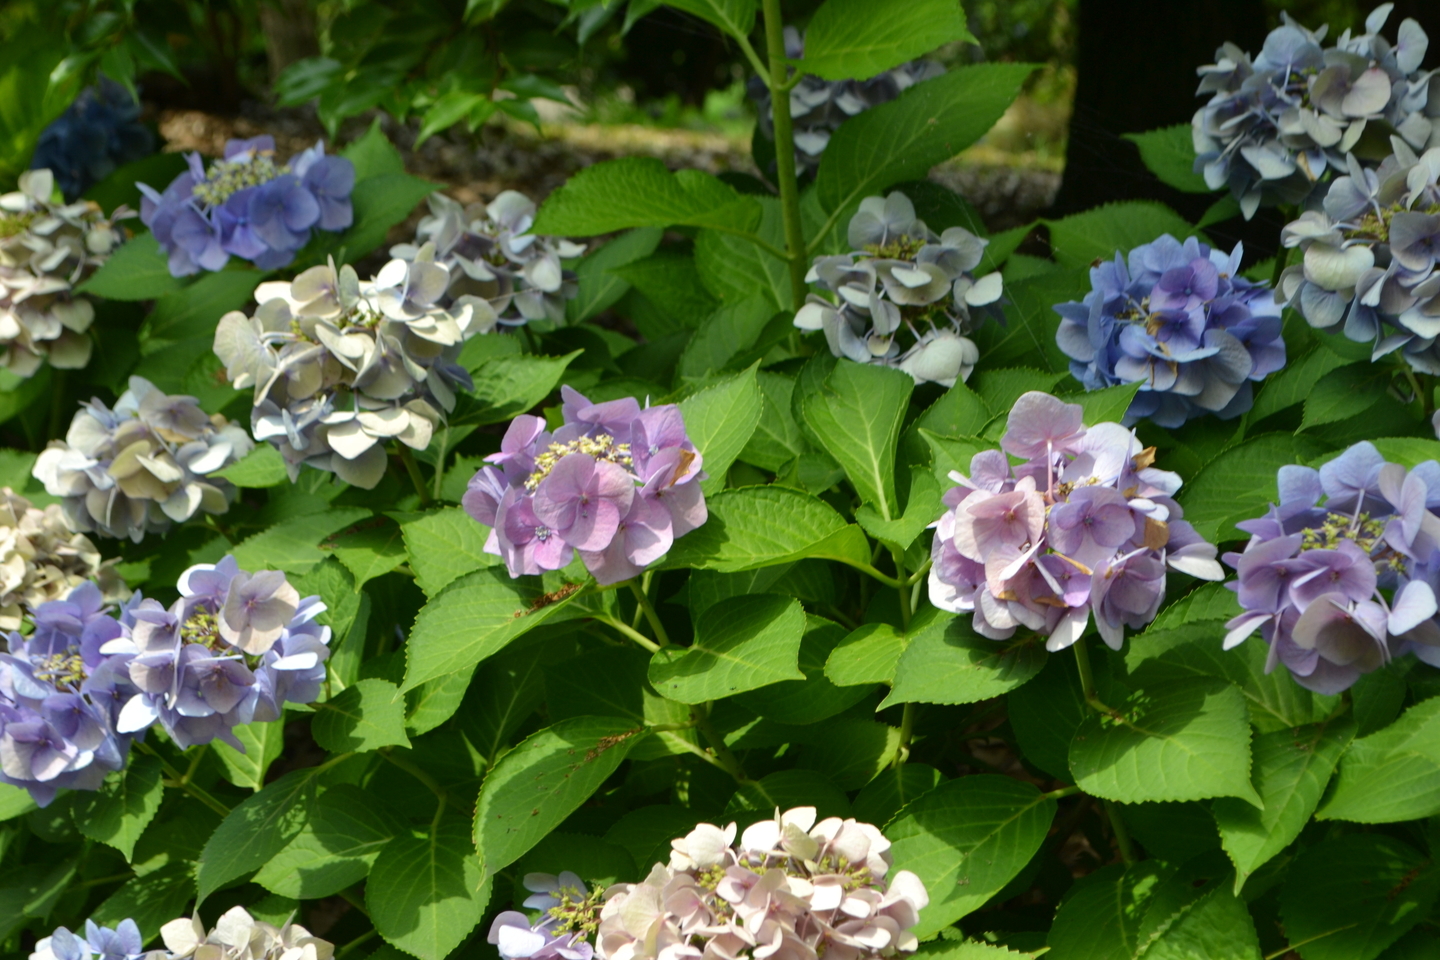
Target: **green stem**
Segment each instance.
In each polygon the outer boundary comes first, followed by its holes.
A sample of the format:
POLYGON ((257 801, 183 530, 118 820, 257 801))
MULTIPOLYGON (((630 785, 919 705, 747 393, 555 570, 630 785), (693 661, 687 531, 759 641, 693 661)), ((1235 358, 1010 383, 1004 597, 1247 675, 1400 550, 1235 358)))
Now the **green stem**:
POLYGON ((872 565, 858 562, 841 557, 834 557, 838 560, 871 577, 889 587, 898 588, 905 585, 902 581, 884 574, 872 565))
POLYGON ((737 44, 749 62, 752 68, 765 84, 770 87, 773 81, 765 64, 760 58, 754 47, 746 36, 739 34, 732 34, 732 39, 736 40, 737 44))
POLYGON ((1122 861, 1127 864, 1133 864, 1137 858, 1130 838, 1117 809, 1117 805, 1111 801, 1104 800, 1104 808, 1122 861))
POLYGON ((154 756, 161 762, 163 772, 169 779, 166 785, 181 789, 219 814, 224 818, 229 816, 231 809, 207 791, 190 781, 170 764, 155 748, 146 743, 135 741, 134 748, 139 751, 154 756))
POLYGON ((596 617, 601 621, 635 642, 643 648, 652 653, 658 652, 661 647, 643 634, 619 620, 609 617, 596 617))
POLYGON ((717 761, 739 784, 751 782, 743 767, 725 742, 723 737, 713 725, 709 717, 708 705, 691 706, 691 716, 696 728, 709 743, 717 761))
POLYGON ((1046 798, 1056 800, 1082 793, 1081 788, 1072 785, 1056 789, 1042 795, 1046 798))
POLYGON ((398 456, 404 466, 419 497, 421 506, 427 507, 432 503, 432 498, 424 480, 423 476, 411 450, 406 444, 397 441, 396 445, 398 456))
POLYGON ((895 759, 892 765, 894 769, 900 769, 908 760, 910 752, 910 744, 913 734, 915 718, 918 708, 917 704, 913 702, 906 702, 903 707, 900 731, 900 737, 895 759))
POLYGON ((628 581, 630 588, 653 631, 660 647, 668 646, 670 641, 657 613, 648 596, 645 589, 632 578, 628 581))
POLYGON ((334 956, 339 960, 349 955, 357 948, 365 944, 378 934, 373 928, 362 933, 336 950, 334 956))
POLYGON ((798 310, 806 298, 806 246, 801 221, 792 119, 788 93, 785 88, 788 71, 786 63, 780 0, 763 0, 763 15, 769 71, 769 85, 774 92, 771 99, 776 148, 777 182, 780 193, 782 216, 792 290, 793 308, 798 310))
POLYGON ((897 591, 900 609, 902 632, 909 630, 912 614, 911 593, 904 564, 904 557, 902 551, 894 550, 892 554, 896 569, 897 591))
POLYGON ((1282 245, 1278 248, 1275 260, 1271 283, 1272 290, 1278 289, 1280 284, 1281 277, 1288 264, 1290 249, 1282 245))
POLYGON ((1082 636, 1073 645, 1082 688, 1082 693, 1087 704, 1093 709, 1102 714, 1119 719, 1123 716, 1117 711, 1108 706, 1098 698, 1087 650, 1082 636))

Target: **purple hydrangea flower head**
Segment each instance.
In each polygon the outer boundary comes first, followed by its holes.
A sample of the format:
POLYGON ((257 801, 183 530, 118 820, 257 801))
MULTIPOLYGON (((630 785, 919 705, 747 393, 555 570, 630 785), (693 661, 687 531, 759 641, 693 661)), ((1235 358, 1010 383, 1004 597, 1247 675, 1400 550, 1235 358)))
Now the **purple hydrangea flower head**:
POLYGON ((562 388, 562 426, 552 434, 538 417, 520 416, 508 428, 499 452, 485 458, 490 462, 473 476, 461 504, 474 519, 491 527, 485 550, 503 558, 512 577, 565 567, 578 552, 587 569, 604 585, 635 576, 668 552, 675 540, 704 523, 708 515, 701 486, 703 459, 688 437, 679 408, 671 404, 643 408, 631 397, 597 404, 567 386, 562 388))
POLYGON ((1394 44, 1380 34, 1393 5, 1381 4, 1366 19, 1364 33, 1342 32, 1330 47, 1324 47, 1328 26, 1311 32, 1282 13, 1283 24, 1270 33, 1258 58, 1228 42, 1216 51, 1216 63, 1200 67, 1198 95, 1211 95, 1191 120, 1196 168, 1211 189, 1229 188, 1248 220, 1261 205, 1300 204, 1310 198, 1329 170, 1344 173, 1350 151, 1367 151, 1363 159, 1372 165, 1383 159, 1385 150, 1374 151, 1377 130, 1419 151, 1440 144, 1435 87, 1428 72, 1420 71, 1429 39, 1414 19, 1402 21, 1394 44))
POLYGON ((232 731, 236 725, 279 719, 284 702, 310 703, 318 696, 329 652, 330 629, 314 622, 325 607, 318 597, 302 598, 279 571, 249 573, 228 556, 215 564, 199 564, 184 571, 177 585, 181 598, 168 610, 152 599, 130 605, 121 619, 124 634, 102 645, 101 652, 128 657, 128 675, 137 690, 119 712, 117 728, 129 734, 159 722, 182 749, 219 738, 243 750, 232 731))
POLYGON ((179 276, 222 269, 231 255, 253 262, 259 269, 270 270, 288 265, 316 229, 334 232, 348 227, 354 219, 350 196, 354 183, 354 165, 346 158, 325 155, 322 143, 293 157, 288 165, 277 162, 273 137, 263 136, 250 140, 227 140, 223 159, 214 162, 207 171, 198 154, 188 156, 188 168, 161 193, 143 183, 141 218, 168 255, 171 274, 179 276))
POLYGON ((911 200, 900 192, 863 199, 847 230, 851 254, 817 257, 805 279, 823 292, 811 295, 794 317, 794 325, 802 330, 823 332, 831 353, 855 362, 891 366, 910 374, 916 382, 936 382, 948 387, 967 379, 979 358, 978 347, 966 336, 987 317, 1003 322, 1000 306, 1003 282, 998 271, 976 278, 973 272, 981 263, 987 241, 956 225, 937 235, 917 216, 911 200))
POLYGON ((969 476, 951 473, 957 485, 944 495, 947 510, 936 524, 929 584, 931 601, 941 610, 972 614, 975 631, 994 639, 1006 639, 1022 628, 1047 636, 1047 649, 1055 651, 1075 643, 1093 617, 1103 640, 1115 649, 1121 648, 1125 628, 1139 629, 1152 621, 1165 594, 1167 568, 1209 580, 1224 579, 1214 546, 1201 539, 1172 497, 1181 485, 1178 476, 1153 467, 1154 449, 1144 449, 1131 430, 1113 422, 1084 426, 1082 407, 1033 391, 1019 398, 1011 410, 1001 445, 1008 454, 1026 461, 1012 466, 1002 451, 983 451, 972 458, 969 476))
POLYGON ((1309 209, 1282 230, 1282 244, 1302 251, 1302 261, 1284 270, 1276 296, 1298 309, 1314 328, 1342 332, 1349 340, 1372 343, 1372 359, 1396 352, 1417 372, 1440 373, 1440 220, 1440 142, 1419 155, 1401 138, 1391 137, 1393 152, 1372 171, 1350 156, 1346 174, 1331 182, 1322 209, 1309 209))
POLYGON ((505 960, 591 960, 595 952, 588 938, 594 933, 601 904, 598 891, 592 891, 578 875, 567 871, 557 875, 534 873, 526 874, 522 883, 531 894, 522 905, 541 914, 533 923, 526 914, 515 911, 502 911, 493 922, 487 938, 505 960))
POLYGON ((1124 417, 1127 425, 1147 417, 1159 425, 1172 428, 1208 412, 1230 419, 1249 410, 1253 402, 1252 383, 1283 367, 1287 356, 1281 334, 1280 311, 1266 284, 1252 282, 1237 274, 1243 250, 1239 245, 1228 255, 1190 237, 1183 243, 1168 235, 1109 260, 1091 268, 1092 291, 1082 300, 1055 305, 1062 319, 1056 335, 1059 346, 1071 359, 1071 374, 1089 390, 1136 382, 1143 384, 1124 417))
POLYGON ((1411 469, 1386 461, 1373 445, 1364 441, 1319 468, 1283 467, 1278 476, 1279 504, 1273 504, 1265 516, 1239 525, 1252 535, 1244 550, 1223 557, 1239 576, 1227 585, 1236 592, 1243 613, 1229 621, 1225 649, 1233 648, 1258 630, 1270 647, 1267 671, 1282 663, 1302 686, 1326 694, 1339 692, 1396 657, 1411 653, 1427 663, 1440 664, 1440 624, 1436 620, 1440 570, 1440 464, 1430 460, 1411 469))
POLYGON ((99 926, 92 921, 86 920, 84 937, 63 927, 57 928, 51 935, 38 940, 29 960, 138 960, 146 955, 138 925, 131 919, 125 919, 113 928, 99 926))
POLYGON ((94 184, 103 180, 119 167, 149 156, 155 149, 154 136, 139 120, 142 107, 120 84, 102 77, 97 85, 84 89, 63 114, 42 131, 31 162, 32 169, 51 169, 67 201, 74 202, 94 184))

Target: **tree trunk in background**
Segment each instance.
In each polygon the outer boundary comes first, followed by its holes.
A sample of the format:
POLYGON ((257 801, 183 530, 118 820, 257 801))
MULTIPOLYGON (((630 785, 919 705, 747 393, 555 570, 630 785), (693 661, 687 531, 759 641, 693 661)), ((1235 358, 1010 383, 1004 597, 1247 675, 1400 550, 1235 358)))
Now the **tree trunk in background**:
MULTIPOLYGON (((1136 147, 1119 135, 1189 122, 1201 102, 1195 95, 1197 66, 1213 62, 1216 48, 1228 40, 1257 53, 1266 35, 1266 9, 1262 0, 1080 0, 1078 17, 1077 88, 1068 139, 1064 177, 1053 210, 1062 215, 1120 199, 1156 199, 1187 208, 1196 204, 1163 185, 1145 169, 1136 147)), ((1199 197, 1201 212, 1214 199, 1199 197)))
POLYGON ((266 0, 259 5, 259 19, 264 35, 272 85, 286 67, 301 59, 319 54, 316 20, 311 0, 266 0))

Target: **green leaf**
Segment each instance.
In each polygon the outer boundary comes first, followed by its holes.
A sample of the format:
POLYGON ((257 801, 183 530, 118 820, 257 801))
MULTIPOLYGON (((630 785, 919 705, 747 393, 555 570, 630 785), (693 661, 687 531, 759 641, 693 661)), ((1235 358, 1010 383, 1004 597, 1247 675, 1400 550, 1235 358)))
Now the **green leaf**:
POLYGON ((311 767, 286 774, 234 807, 205 843, 198 865, 197 875, 198 897, 200 901, 230 882, 264 865, 300 833, 308 819, 315 794, 318 767, 311 767))
POLYGON ((1141 690, 1126 703, 1109 705, 1123 714, 1123 720, 1092 713, 1081 724, 1070 747, 1069 764, 1077 785, 1090 795, 1126 803, 1236 797, 1259 806, 1261 802, 1250 783, 1249 727, 1243 694, 1231 684, 1209 678, 1177 677, 1162 670, 1150 670, 1135 679, 1141 690))
POLYGON ((424 960, 442 960, 461 943, 482 918, 490 897, 491 886, 470 846, 465 821, 457 816, 442 817, 430 837, 397 836, 377 855, 365 886, 366 905, 376 930, 388 943, 424 960))
POLYGON ((408 833, 405 823, 375 796, 352 784, 338 784, 325 791, 316 800, 311 818, 302 831, 255 875, 254 882, 277 895, 299 899, 313 899, 331 896, 364 879, 377 856, 393 837, 408 833))
POLYGON ((944 783, 905 806, 887 828, 895 870, 910 869, 924 882, 931 899, 913 933, 926 938, 977 909, 1018 874, 1039 849, 1053 821, 1057 804, 1030 784, 995 775, 973 775, 944 783))
POLYGON ((857 820, 883 826, 889 822, 905 805, 938 786, 944 779, 939 770, 921 763, 908 762, 883 772, 860 791, 854 801, 853 814, 857 820))
POLYGON ((1164 183, 1185 193, 1209 193, 1214 192, 1206 185, 1204 176, 1194 170, 1196 156, 1193 141, 1191 124, 1185 123, 1140 133, 1122 134, 1123 138, 1136 144, 1146 167, 1164 183))
POLYGON ((402 524, 403 536, 417 585, 432 599, 447 585, 467 573, 501 564, 501 558, 483 551, 489 529, 472 518, 460 507, 448 507, 402 524))
POLYGON ((612 270, 643 259, 656 251, 664 232, 656 226, 631 230, 605 243, 585 256, 575 268, 577 276, 577 294, 566 306, 568 323, 575 324, 591 318, 614 305, 630 289, 630 284, 612 270))
POLYGON ((1344 420, 1363 413, 1379 402, 1383 396, 1390 377, 1388 370, 1369 363, 1357 363, 1331 370, 1317 381, 1313 381, 1304 399, 1304 409, 1300 431, 1344 420))
POLYGON ((1381 952, 1427 916, 1440 893, 1440 870, 1404 842, 1379 834, 1344 836, 1326 840, 1305 850, 1292 864, 1280 896, 1280 913, 1289 942, 1300 946, 1304 960, 1374 960, 1381 952))
POLYGON ((333 507, 325 511, 288 519, 283 523, 248 538, 235 546, 231 552, 243 570, 279 569, 287 573, 303 574, 325 559, 326 555, 319 545, 320 541, 372 515, 368 509, 357 507, 333 507))
POLYGON ((487 95, 460 90, 453 90, 438 97, 425 113, 421 126, 415 140, 416 149, 429 137, 450 127, 464 119, 478 106, 489 103, 493 110, 493 103, 487 95))
POLYGON ((280 719, 272 722, 244 724, 233 729, 232 734, 246 747, 243 753, 223 741, 212 741, 212 750, 223 766, 226 779, 237 786, 256 791, 262 788, 268 768, 282 753, 284 746, 284 720, 280 719))
POLYGON ((1006 948, 978 941, 958 941, 939 939, 921 945, 915 955, 926 960, 1023 960, 1035 957, 1034 953, 1022 953, 1013 951, 1006 948))
POLYGON ((753 346, 765 330, 777 309, 771 301, 761 296, 751 296, 744 298, 736 298, 724 304, 703 320, 682 351, 677 368, 679 376, 684 379, 700 379, 711 373, 725 368, 733 359, 753 346))
POLYGON ((1320 344, 1302 356, 1289 360, 1283 369, 1269 376, 1259 390, 1254 406, 1248 415, 1248 422, 1254 423, 1270 415, 1305 401, 1312 390, 1330 374, 1348 363, 1347 359, 1320 344))
MULTIPOLYGON (((806 626, 799 651, 798 666, 806 679, 778 682, 739 696, 735 702, 757 714, 780 723, 803 725, 817 723, 842 712, 862 700, 870 692, 867 685, 843 687, 835 685, 825 674, 826 661, 834 649, 847 635, 845 629, 834 622, 812 615, 806 615, 806 626)), ((692 591, 695 577, 702 574, 692 574, 692 591)))
POLYGON ((1145 914, 1136 933, 1136 957, 1151 960, 1261 960, 1262 956, 1254 923, 1245 904, 1230 891, 1232 873, 1220 856, 1203 856, 1186 864, 1159 885, 1147 903, 1145 914))
POLYGON ((406 561, 407 557, 400 526, 389 518, 379 517, 367 521, 353 529, 338 533, 325 543, 340 561, 354 576, 357 589, 372 579, 387 574, 406 561))
POLYGON ((1440 813, 1440 697, 1416 703, 1386 729, 1354 741, 1342 757, 1334 789, 1316 814, 1317 819, 1344 820, 1365 823, 1387 823, 1425 818, 1440 813))
POLYGON ((967 29, 960 5, 949 0, 913 0, 899 7, 879 5, 862 0, 827 0, 813 16, 805 31, 805 58, 796 66, 799 70, 831 81, 868 79, 946 44, 957 41, 976 42, 967 29))
POLYGON ((731 37, 748 37, 754 28, 757 5, 756 0, 662 0, 665 4, 699 17, 713 24, 731 37))
POLYGON ((1371 441, 1386 460, 1399 463, 1407 467, 1413 467, 1424 461, 1431 460, 1440 460, 1440 441, 1418 437, 1391 437, 1387 438, 1377 438, 1371 441))
MULTIPOLYGON (((1069 360, 1057 344, 1055 334, 1059 321, 1054 306, 1072 300, 1090 287, 1088 263, 1082 267, 1052 267, 1039 274, 1016 277, 1013 265, 1018 261, 1012 256, 1004 281, 1004 302, 1005 324, 983 324, 970 335, 988 364, 1003 367, 1021 364, 1041 367, 1059 374, 1068 374, 1069 360)), ((1067 378, 1063 389, 1075 389, 1075 382, 1067 378)), ((1027 234, 1031 227, 1027 225, 1018 229, 1027 234)), ((994 250, 997 243, 993 242, 987 252, 994 250)))
POLYGON ((1087 266, 1096 259, 1112 260, 1117 252, 1124 253, 1163 234, 1169 234, 1180 240, 1196 235, 1196 230, 1186 221, 1164 204, 1147 201, 1129 201, 1108 204, 1057 220, 1041 220, 1049 228, 1051 245, 1055 261, 1063 266, 1087 266))
POLYGON ((405 703, 394 683, 379 679, 365 679, 359 681, 331 699, 316 705, 317 711, 311 723, 312 733, 317 743, 330 753, 361 752, 388 746, 410 747, 405 731, 405 703))
POLYGON ((664 325, 652 324, 650 328, 642 328, 641 332, 650 339, 693 328, 701 317, 707 316, 719 306, 718 301, 703 285, 693 257, 687 249, 677 245, 667 245, 660 248, 646 258, 621 266, 611 268, 611 273, 627 281, 656 307, 664 325))
POLYGON ((510 745, 509 737, 545 700, 543 667, 549 646, 543 644, 520 646, 493 658, 474 676, 458 717, 458 725, 490 767, 510 745))
POLYGON ((874 508, 866 503, 855 510, 856 519, 868 534, 894 548, 906 551, 944 510, 940 485, 930 467, 911 465, 910 470, 909 493, 903 516, 888 521, 881 518, 874 508))
POLYGON ((277 486, 288 481, 288 476, 283 458, 275 447, 268 443, 263 443, 258 445, 247 455, 238 462, 223 470, 217 471, 215 475, 227 479, 237 487, 258 489, 277 486))
POLYGON ((900 747, 900 730, 882 723, 861 719, 837 719, 826 723, 824 735, 813 739, 801 748, 798 761, 800 767, 816 770, 841 789, 852 790, 865 786, 884 770, 892 767, 900 747))
POLYGON ((480 791, 475 817, 475 842, 487 878, 516 861, 581 805, 612 774, 643 732, 629 720, 603 717, 579 717, 559 722, 530 736, 500 760, 487 775, 480 791))
POLYGON ((721 822, 734 820, 741 829, 761 820, 773 818, 775 809, 783 810, 802 805, 815 807, 820 818, 849 815, 850 810, 847 795, 816 770, 789 769, 778 771, 742 785, 729 800, 721 817, 721 822))
POLYGON ((489 360, 474 371, 475 388, 472 394, 479 405, 477 410, 454 421, 481 424, 505 422, 532 409, 553 391, 570 364, 581 352, 577 351, 560 357, 507 356, 489 360))
POLYGON ((1083 422, 1090 426, 1104 422, 1121 422, 1133 399, 1140 389, 1142 382, 1137 382, 1076 394, 1068 394, 1060 397, 1064 402, 1080 404, 1084 411, 1083 422))
POLYGON ((1185 518, 1203 538, 1212 542, 1242 536, 1230 530, 1230 520, 1261 516, 1269 503, 1277 498, 1277 471, 1284 465, 1303 462, 1320 448, 1314 441, 1285 434, 1262 434, 1226 450, 1186 483, 1176 497, 1185 512, 1185 518))
POLYGON ((764 407, 761 418, 750 441, 740 455, 740 460, 776 473, 808 449, 808 445, 793 415, 791 401, 795 383, 794 378, 761 369, 758 374, 758 382, 764 398, 764 407))
MULTIPOLYGON (((792 309, 792 293, 787 263, 746 237, 718 230, 704 229, 696 234, 694 258, 701 280, 712 294, 727 302, 757 296, 770 305, 772 311, 792 309)), ((761 216, 754 235, 775 250, 784 250, 783 217, 779 198, 762 196, 756 198, 761 208, 761 216)))
POLYGON ((1135 957, 1139 944, 1140 927, 1147 907, 1168 870, 1160 861, 1148 860, 1129 865, 1117 864, 1104 867, 1077 882, 1060 901, 1048 939, 1051 952, 1045 956, 1060 960, 1130 960, 1135 957))
POLYGON ((840 360, 825 380, 822 388, 801 398, 804 419, 829 453, 845 470, 863 503, 872 504, 885 522, 900 516, 894 478, 896 453, 900 430, 915 383, 909 375, 892 368, 840 360))
POLYGON ((1052 392, 1057 384, 1064 379, 1065 374, 1026 367, 1004 368, 988 367, 975 373, 969 385, 996 415, 985 435, 990 436, 992 429, 997 437, 1003 431, 1005 419, 1018 398, 1025 393, 1033 391, 1052 392))
POLYGON ((865 196, 877 194, 897 182, 924 178, 932 167, 953 157, 980 138, 1003 114, 1035 67, 1024 64, 985 64, 959 68, 911 87, 896 100, 867 111, 841 125, 827 145, 816 178, 817 198, 826 212, 834 214, 848 210, 865 196))
POLYGON ((1222 583, 1205 583, 1162 609, 1150 626, 1136 638, 1133 647, 1140 647, 1147 635, 1158 634, 1195 622, 1228 620, 1240 614, 1241 610, 1235 592, 1222 583))
MULTIPOLYGON (((575 873, 593 888, 606 889, 614 883, 630 882, 630 878, 637 875, 635 862, 630 853, 622 846, 591 835, 557 831, 544 839, 518 862, 515 872, 518 880, 526 874, 540 872, 555 875, 567 870, 575 873)), ((521 902, 532 893, 516 882, 516 903, 521 902)))
POLYGON ((192 899, 194 890, 193 863, 172 862, 126 882, 90 913, 89 919, 101 926, 114 927, 126 919, 133 919, 140 929, 142 941, 147 943, 159 935, 161 926, 184 914, 192 899))
POLYGON ((1264 805, 1260 811, 1238 799, 1224 798, 1214 801, 1213 810, 1223 844, 1236 868, 1236 895, 1247 878, 1296 839, 1313 813, 1341 755, 1354 735, 1354 723, 1343 720, 1325 724, 1259 734, 1253 744, 1253 783, 1264 805))
POLYGON ((628 811, 605 832, 604 841, 627 850, 636 866, 640 867, 639 875, 644 875, 655 863, 669 863, 672 838, 686 835, 696 824, 694 813, 687 808, 663 805, 649 805, 628 811))
POLYGON ((729 468, 750 440, 761 417, 763 402, 757 382, 758 365, 685 398, 679 405, 687 434, 702 458, 702 467, 710 478, 701 482, 707 497, 723 489, 729 468))
POLYGON ((411 736, 418 736, 437 727, 452 717, 463 702, 474 672, 464 670, 431 680, 411 690, 405 695, 406 707, 405 729, 411 736))
POLYGON ((153 300, 182 289, 184 281, 170 275, 167 256, 160 248, 153 235, 147 232, 125 243, 112 253, 98 271, 76 289, 80 292, 107 299, 122 300, 153 300))
POLYGON ((561 612, 573 600, 574 592, 556 601, 534 608, 543 591, 536 578, 512 579, 503 568, 476 571, 450 584, 420 610, 406 646, 407 671, 402 693, 410 690, 429 680, 469 668, 503 649, 513 640, 561 612))
MULTIPOLYGON (((352 263, 382 246, 389 230, 406 219, 418 204, 437 189, 438 185, 402 172, 380 174, 361 181, 357 179, 357 188, 352 192, 353 224, 349 229, 339 234, 321 233, 306 248, 300 260, 304 264, 323 263, 328 254, 352 263)), ((293 264, 288 270, 297 269, 293 264)))
POLYGON ((825 668, 826 676, 839 687, 893 682, 898 663, 912 639, 887 623, 870 623, 861 626, 846 636, 828 657, 825 668))
MULTIPOLYGON (((552 722, 578 716, 604 716, 633 719, 635 725, 658 726, 685 724, 691 717, 687 706, 658 696, 646 680, 651 657, 645 652, 632 646, 623 648, 609 647, 585 652, 576 657, 545 666, 545 684, 549 718, 552 722)), ((641 741, 630 756, 634 760, 654 759, 676 753, 692 753, 697 746, 694 730, 666 730, 641 741)))
POLYGON ((25 789, 7 784, 0 784, 0 822, 8 821, 37 809, 37 805, 25 789))
POLYGON ((649 672, 650 682, 663 697, 684 703, 699 704, 781 681, 806 679, 798 666, 799 651, 805 627, 805 613, 797 601, 772 594, 729 598, 714 605, 696 626, 695 639, 689 648, 664 648, 653 655, 649 672))
POLYGON ((135 843, 158 811, 164 790, 161 780, 161 763, 158 757, 138 753, 130 758, 124 770, 108 779, 98 791, 78 793, 71 811, 77 827, 86 837, 108 844, 121 852, 127 860, 131 860, 135 843))
POLYGON ((879 709, 896 704, 913 702, 951 704, 973 703, 1008 693, 1032 679, 1044 666, 1048 655, 1040 638, 1027 635, 1016 641, 995 641, 976 634, 965 616, 945 620, 942 628, 923 631, 914 637, 901 655, 895 670, 893 689, 879 709))
POLYGON ((188 340, 202 340, 206 353, 212 348, 216 325, 221 316, 246 305, 265 273, 251 269, 238 269, 205 274, 184 288, 159 297, 141 328, 141 353, 147 355, 173 343, 188 340))
POLYGON ((672 174, 659 159, 631 157, 597 163, 581 170, 543 203, 532 230, 540 235, 591 236, 636 227, 699 226, 748 232, 759 223, 761 205, 752 197, 743 196, 713 176, 690 170, 681 175, 672 174))
POLYGON ((868 565, 871 551, 859 527, 845 523, 844 519, 824 501, 788 487, 768 486, 724 490, 707 499, 709 517, 705 524, 675 542, 665 566, 735 572, 795 561, 807 557, 839 560, 846 563, 868 565))

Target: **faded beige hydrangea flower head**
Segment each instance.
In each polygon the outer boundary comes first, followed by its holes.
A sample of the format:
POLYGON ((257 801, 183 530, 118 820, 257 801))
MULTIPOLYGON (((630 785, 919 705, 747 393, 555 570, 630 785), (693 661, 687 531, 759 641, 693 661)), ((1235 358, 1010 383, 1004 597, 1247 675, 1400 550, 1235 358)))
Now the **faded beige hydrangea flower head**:
POLYGON ((87 580, 96 580, 107 600, 124 600, 130 594, 113 568, 113 562, 102 562, 100 553, 87 537, 68 528, 61 507, 53 504, 41 510, 8 487, 0 488, 0 630, 10 631, 19 630, 24 613, 45 602, 64 599, 72 589, 87 580))
POLYGON ((304 927, 289 922, 280 927, 255 919, 242 907, 236 906, 222 915, 212 930, 207 931, 198 914, 192 917, 173 920, 161 927, 161 937, 173 960, 184 960, 192 957, 196 960, 331 960, 334 954, 333 944, 310 934, 304 927))

